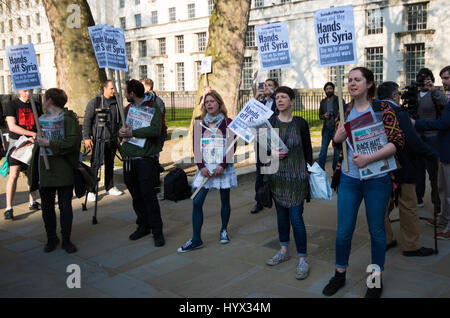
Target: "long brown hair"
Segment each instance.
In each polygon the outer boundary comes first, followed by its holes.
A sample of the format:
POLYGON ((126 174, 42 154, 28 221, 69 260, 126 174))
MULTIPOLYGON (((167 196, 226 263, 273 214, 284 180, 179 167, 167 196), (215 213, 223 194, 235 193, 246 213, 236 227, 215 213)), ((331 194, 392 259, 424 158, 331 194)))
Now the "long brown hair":
POLYGON ((368 87, 367 98, 371 103, 376 94, 376 85, 373 72, 369 69, 365 67, 354 67, 349 73, 353 71, 358 70, 362 73, 363 77, 365 78, 368 85, 371 83, 372 83, 372 85, 369 89, 368 87))
MULTIPOLYGON (((214 90, 210 91, 212 92, 206 94, 204 98, 204 101, 206 101, 206 98, 209 96, 213 97, 219 105, 219 112, 223 113, 225 116, 226 118, 227 116, 227 110, 224 104, 224 102, 222 98, 218 92, 214 90)), ((206 107, 203 107, 201 115, 201 119, 203 120, 206 115, 207 112, 206 107)))

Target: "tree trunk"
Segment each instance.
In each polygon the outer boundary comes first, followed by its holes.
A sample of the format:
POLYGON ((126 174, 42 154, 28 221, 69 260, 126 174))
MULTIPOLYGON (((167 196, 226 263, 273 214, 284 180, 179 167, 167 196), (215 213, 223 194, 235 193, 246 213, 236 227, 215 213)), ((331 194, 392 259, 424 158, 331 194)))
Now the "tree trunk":
POLYGON ((55 62, 57 73, 57 85, 66 92, 69 97, 68 108, 73 110, 80 116, 84 116, 84 111, 88 101, 98 94, 101 89, 101 83, 106 80, 106 74, 104 69, 99 69, 88 33, 88 27, 95 24, 88 4, 86 0, 60 0, 56 1, 48 0, 43 0, 43 4, 46 12, 54 45, 55 55, 55 62))

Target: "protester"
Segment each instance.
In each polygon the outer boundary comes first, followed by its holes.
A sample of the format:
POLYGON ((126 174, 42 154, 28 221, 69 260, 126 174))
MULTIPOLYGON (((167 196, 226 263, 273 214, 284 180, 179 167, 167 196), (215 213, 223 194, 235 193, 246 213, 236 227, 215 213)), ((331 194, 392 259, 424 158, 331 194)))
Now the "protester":
MULTIPOLYGON (((83 136, 85 147, 92 150, 91 163, 92 167, 94 163, 95 144, 97 140, 103 136, 96 136, 99 119, 99 112, 104 111, 107 115, 107 123, 105 129, 104 156, 105 172, 105 189, 107 195, 119 196, 124 193, 114 186, 114 161, 118 145, 117 142, 120 118, 118 104, 115 95, 114 86, 112 80, 107 80, 103 85, 103 91, 89 102, 86 107, 83 125, 83 136)), ((96 198, 94 193, 90 192, 87 199, 91 202, 95 202, 96 198)), ((97 164, 102 165, 103 162, 97 164)))
POLYGON ((165 116, 166 112, 165 104, 163 100, 158 96, 156 94, 153 89, 154 85, 154 83, 152 79, 148 78, 144 78, 139 81, 144 85, 145 91, 145 93, 150 93, 154 95, 155 95, 155 101, 157 105, 158 105, 160 109, 162 114, 165 116))
MULTIPOLYGON (((442 111, 447 101, 445 94, 434 86, 435 79, 431 70, 425 68, 420 69, 416 77, 420 89, 418 99, 418 119, 427 121, 440 119, 442 111)), ((419 208, 424 206, 423 199, 426 187, 425 182, 426 170, 428 173, 431 186, 431 200, 433 204, 437 204, 440 208, 440 199, 435 203, 434 196, 437 191, 431 181, 436 175, 437 171, 434 169, 436 166, 434 162, 423 158, 419 158, 416 173, 418 176, 416 187, 416 193, 419 208)), ((431 147, 437 152, 437 131, 426 131, 421 133, 422 139, 431 147)))
MULTIPOLYGON (((322 141, 321 148, 319 156, 319 164, 321 168, 325 170, 325 166, 327 157, 328 148, 330 141, 332 141, 335 131, 335 118, 339 111, 339 104, 338 97, 334 94, 335 86, 332 82, 327 82, 324 87, 324 89, 326 96, 320 103, 319 118, 324 121, 322 131, 322 141)), ((339 151, 336 149, 334 149, 332 167, 333 171, 335 170, 337 163, 339 155, 339 151)), ((345 101, 342 100, 343 105, 345 105, 345 101)))
POLYGON ((188 252, 203 247, 203 242, 201 238, 201 230, 203 223, 203 205, 210 189, 213 188, 220 190, 221 204, 221 215, 222 223, 220 233, 220 243, 225 244, 230 242, 227 230, 231 210, 230 205, 230 189, 237 186, 237 178, 233 164, 233 155, 234 151, 225 152, 232 143, 235 135, 226 129, 232 120, 227 117, 227 111, 222 98, 216 91, 212 90, 211 92, 205 95, 205 106, 202 111, 200 118, 196 118, 194 125, 193 144, 194 142, 194 156, 197 167, 197 171, 193 183, 193 187, 194 193, 201 184, 205 177, 210 179, 204 185, 193 200, 193 211, 192 215, 193 231, 193 237, 177 250, 180 253, 188 252))
MULTIPOLYGON (((330 296, 336 293, 345 283, 345 279, 350 253, 352 237, 355 227, 358 212, 362 199, 364 199, 371 241, 372 264, 378 265, 379 270, 373 274, 379 276, 381 282, 381 273, 384 269, 386 242, 386 235, 384 225, 385 212, 392 190, 392 184, 390 175, 384 174, 362 181, 359 175, 359 168, 365 167, 369 164, 389 157, 395 154, 398 148, 403 147, 404 138, 398 124, 395 113, 388 104, 373 101, 376 89, 373 72, 363 67, 356 67, 349 72, 348 79, 348 90, 353 100, 346 108, 344 121, 349 121, 367 112, 371 112, 373 119, 377 120, 376 112, 381 112, 384 125, 389 143, 381 149, 371 155, 355 154, 349 146, 347 150, 349 172, 341 171, 342 158, 343 156, 341 152, 333 183, 335 185, 339 177, 338 192, 338 213, 337 218, 338 224, 336 240, 336 265, 335 275, 325 287, 323 291, 323 295, 330 296)), ((339 146, 348 139, 344 125, 340 123, 333 139, 335 146, 339 146)), ((368 288, 365 297, 370 298, 380 297, 382 290, 382 285, 368 288)))
POLYGON ((55 121, 59 120, 63 122, 63 131, 57 138, 54 133, 48 138, 45 136, 37 136, 37 140, 39 147, 35 146, 33 153, 32 171, 33 189, 39 187, 39 190, 42 202, 42 215, 48 240, 43 252, 47 253, 55 250, 59 243, 59 239, 56 233, 57 227, 55 208, 55 201, 56 193, 58 193, 58 204, 60 212, 60 219, 62 240, 62 248, 68 253, 73 253, 77 251, 76 246, 70 240, 72 229, 73 214, 72 207, 72 201, 74 182, 74 169, 77 165, 79 158, 81 138, 82 138, 77 115, 73 112, 64 107, 68 99, 66 94, 63 90, 56 88, 51 88, 46 91, 44 97, 44 109, 47 113, 46 116, 51 116, 55 121), (48 154, 49 170, 46 169, 42 155, 44 149, 48 154))
POLYGON ((293 116, 292 111, 295 101, 295 93, 290 87, 282 86, 275 91, 276 104, 279 111, 279 115, 271 117, 270 122, 274 129, 278 129, 280 138, 289 150, 285 152, 280 148, 271 150, 271 154, 274 160, 279 160, 279 166, 277 171, 264 176, 270 184, 272 196, 276 206, 278 230, 281 249, 277 252, 275 256, 268 260, 267 264, 271 266, 277 265, 289 259, 288 250, 290 238, 290 225, 292 225, 299 261, 296 274, 296 279, 305 279, 309 272, 309 265, 307 261, 307 239, 306 230, 303 218, 304 202, 309 192, 309 187, 307 167, 307 163, 312 164, 312 149, 308 123, 303 118, 293 116))
MULTIPOLYGON (((28 136, 31 143, 35 141, 37 129, 31 105, 29 91, 27 90, 18 90, 19 97, 9 102, 6 106, 4 115, 5 115, 9 131, 9 144, 8 151, 15 146, 18 139, 22 136, 28 136)), ((25 172, 27 176, 29 185, 31 185, 30 170, 27 165, 15 159, 8 156, 9 174, 6 185, 6 208, 4 214, 5 219, 14 219, 13 210, 13 202, 16 190, 18 177, 21 171, 25 172)), ((37 191, 30 191, 29 196, 29 210, 36 211, 40 209, 40 204, 36 201, 37 191)), ((36 101, 35 103, 38 115, 38 116, 42 114, 42 108, 40 103, 36 101)))
MULTIPOLYGON (((437 238, 448 240, 450 239, 450 147, 450 101, 448 101, 442 113, 442 116, 440 120, 427 121, 421 120, 415 121, 415 126, 418 131, 438 130, 437 143, 440 159, 438 177, 438 187, 441 200, 441 207, 440 214, 438 217, 438 224, 444 225, 445 229, 441 232, 437 233, 437 238)), ((450 65, 445 67, 441 70, 440 75, 445 90, 450 92, 450 65)))
MULTIPOLYGON (((258 89, 255 94, 255 99, 260 100, 265 106, 269 108, 277 115, 279 111, 276 105, 275 96, 275 91, 279 86, 278 82, 274 79, 267 79, 264 83, 264 89, 258 89)), ((257 196, 258 190, 262 185, 263 176, 261 174, 261 167, 263 164, 260 160, 259 149, 258 144, 258 140, 255 140, 255 146, 256 168, 255 195, 255 199, 256 203, 250 212, 253 214, 260 212, 263 208, 263 207, 257 196)))
POLYGON ((154 189, 159 178, 159 174, 156 156, 161 150, 160 138, 162 122, 160 109, 156 104, 154 98, 144 93, 144 86, 138 81, 133 79, 126 82, 125 96, 130 104, 126 109, 126 117, 132 108, 146 112, 151 117, 149 126, 145 126, 141 128, 126 127, 119 130, 119 136, 126 139, 120 149, 124 162, 124 181, 132 197, 133 207, 137 216, 137 222, 138 227, 136 231, 129 236, 130 240, 137 240, 153 232, 154 244, 158 247, 163 246, 165 242, 163 234, 163 223, 161 217, 160 208, 156 193, 154 189), (132 137, 137 138, 144 142, 141 148, 140 142, 133 143, 128 139, 132 137))
MULTIPOLYGON (((421 156, 437 163, 438 155, 436 151, 421 140, 411 123, 409 115, 407 111, 400 107, 400 97, 399 86, 394 82, 384 82, 378 86, 377 93, 379 99, 389 103, 396 114, 399 125, 403 132, 405 137, 405 147, 397 152, 397 158, 400 164, 400 168, 395 172, 396 180, 399 190, 398 201, 400 221, 400 229, 402 238, 403 256, 430 256, 434 252, 432 248, 422 247, 420 243, 419 222, 419 214, 415 188, 416 184, 417 157, 421 156)), ((386 251, 397 245, 397 241, 393 239, 393 234, 389 219, 389 212, 388 210, 385 218, 386 240, 387 244, 386 251)))

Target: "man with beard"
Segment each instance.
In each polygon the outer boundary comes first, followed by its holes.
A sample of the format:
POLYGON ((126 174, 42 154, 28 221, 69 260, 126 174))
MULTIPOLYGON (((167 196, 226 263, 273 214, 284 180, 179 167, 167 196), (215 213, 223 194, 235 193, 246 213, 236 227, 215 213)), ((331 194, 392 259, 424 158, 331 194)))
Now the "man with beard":
MULTIPOLYGON (((333 138, 335 133, 335 118, 339 112, 339 106, 338 97, 334 94, 335 86, 332 82, 327 82, 324 87, 324 89, 326 96, 320 103, 319 118, 324 121, 322 131, 322 139, 321 150, 319 156, 319 164, 321 168, 325 170, 325 167, 327 156, 328 147, 330 142, 333 138)), ((333 161, 332 166, 334 172, 337 164, 339 153, 335 148, 334 150, 333 161)), ((343 100, 343 105, 345 105, 345 101, 343 100)))

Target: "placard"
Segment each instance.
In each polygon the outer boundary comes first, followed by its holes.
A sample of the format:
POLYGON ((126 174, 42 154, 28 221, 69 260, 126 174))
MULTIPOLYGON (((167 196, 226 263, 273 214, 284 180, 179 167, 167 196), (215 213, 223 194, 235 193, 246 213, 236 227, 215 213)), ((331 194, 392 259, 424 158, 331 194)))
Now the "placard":
POLYGON ((314 25, 316 37, 316 43, 319 65, 321 67, 326 67, 350 64, 357 64, 356 43, 356 36, 354 22, 353 5, 348 6, 336 7, 320 10, 314 12, 314 25))
POLYGON ((104 30, 107 25, 96 25, 98 26, 94 26, 88 27, 88 30, 92 45, 93 45, 94 51, 97 61, 99 68, 104 68, 108 66, 108 64, 106 54, 106 50, 104 34, 104 30))
POLYGON ((211 73, 212 71, 212 56, 206 56, 202 59, 201 64, 201 71, 199 71, 203 74, 207 73, 211 73))
POLYGON ((107 66, 108 68, 126 72, 128 72, 128 65, 125 42, 124 33, 123 29, 108 27, 108 26, 104 28, 104 41, 106 54, 107 66))
POLYGON ((33 44, 24 44, 26 45, 8 46, 6 48, 6 55, 11 75, 11 80, 15 91, 33 89, 42 87, 39 69, 33 44))
POLYGON ((286 22, 280 22, 278 23, 268 24, 255 27, 255 33, 258 49, 261 68, 264 71, 282 68, 291 67, 292 63, 289 40, 289 35, 286 22))

